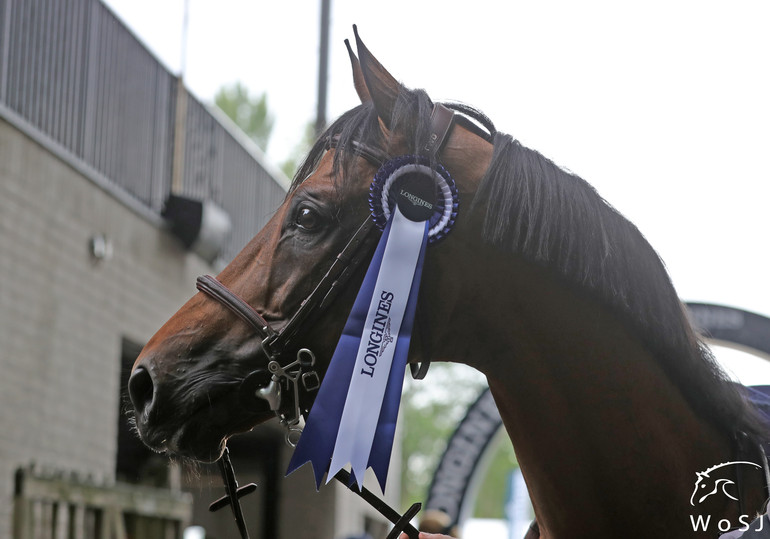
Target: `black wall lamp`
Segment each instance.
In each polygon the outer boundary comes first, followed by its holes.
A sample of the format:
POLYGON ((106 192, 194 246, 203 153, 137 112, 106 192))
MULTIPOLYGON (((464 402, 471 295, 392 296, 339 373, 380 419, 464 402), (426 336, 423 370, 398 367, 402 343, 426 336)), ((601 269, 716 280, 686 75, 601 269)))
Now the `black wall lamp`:
POLYGON ((226 211, 210 201, 170 194, 166 201, 161 215, 169 222, 171 230, 182 242, 187 249, 197 254, 209 263, 213 263, 221 253, 226 244, 232 229, 232 223, 230 217, 226 211))

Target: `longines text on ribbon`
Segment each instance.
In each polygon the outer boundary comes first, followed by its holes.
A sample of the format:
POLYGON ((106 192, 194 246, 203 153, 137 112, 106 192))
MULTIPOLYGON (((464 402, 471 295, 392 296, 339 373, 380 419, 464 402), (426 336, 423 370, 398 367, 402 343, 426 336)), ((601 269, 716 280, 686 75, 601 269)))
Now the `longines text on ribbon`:
POLYGON ((373 377, 378 358, 382 353, 382 349, 386 347, 389 341, 393 341, 391 336, 385 334, 386 330, 389 326, 388 322, 390 318, 388 315, 390 311, 394 296, 392 292, 386 291, 382 291, 369 337, 366 353, 364 357, 364 361, 367 367, 361 369, 360 374, 373 377))

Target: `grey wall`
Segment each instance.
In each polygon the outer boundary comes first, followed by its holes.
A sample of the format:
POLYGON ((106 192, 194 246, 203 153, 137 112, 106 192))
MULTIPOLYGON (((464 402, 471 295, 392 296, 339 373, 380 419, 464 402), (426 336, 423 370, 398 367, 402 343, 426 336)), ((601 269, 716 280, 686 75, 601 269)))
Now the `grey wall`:
POLYGON ((34 462, 41 466, 80 472, 109 480, 114 477, 121 389, 119 383, 122 338, 143 344, 194 291, 195 276, 211 271, 200 259, 183 251, 157 221, 140 216, 8 123, 0 119, 0 537, 10 537, 14 468, 34 462), (97 262, 89 255, 89 238, 102 232, 112 241, 114 252, 111 260, 97 262))

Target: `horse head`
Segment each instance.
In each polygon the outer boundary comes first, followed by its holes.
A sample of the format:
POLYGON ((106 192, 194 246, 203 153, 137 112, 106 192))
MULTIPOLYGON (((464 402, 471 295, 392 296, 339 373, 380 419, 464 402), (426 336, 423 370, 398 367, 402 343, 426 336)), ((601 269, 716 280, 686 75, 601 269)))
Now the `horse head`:
MULTIPOLYGON (((345 287, 340 279, 328 277, 341 257, 369 215, 368 191, 379 162, 392 156, 418 152, 426 142, 431 103, 424 92, 406 90, 371 54, 356 35, 359 60, 349 46, 355 86, 362 103, 338 119, 317 141, 297 175, 282 205, 259 233, 215 279, 208 279, 209 292, 195 295, 150 339, 135 362, 129 384, 137 430, 143 441, 154 450, 205 461, 218 459, 229 436, 247 430, 285 411, 279 393, 292 389, 286 380, 309 374, 300 367, 284 379, 273 375, 300 357, 306 368, 317 357, 312 376, 323 376, 364 273, 359 265, 344 265, 338 276, 349 280, 345 287), (256 331, 229 308, 210 298, 212 287, 233 292, 242 309, 250 310, 266 331, 256 331), (317 311, 306 316, 307 301, 325 279, 335 281, 313 303, 323 303, 323 317, 317 311)), ((477 147, 489 161, 492 145, 473 133, 473 126, 455 128, 441 161, 454 168, 460 191, 473 189, 462 178, 481 177, 486 167, 484 161, 466 159, 477 147)), ((306 414, 312 403, 316 383, 295 385, 298 411, 306 414)), ((366 263, 372 253, 363 247, 352 255, 366 263)), ((451 240, 446 242, 445 250, 451 250, 451 240)), ((409 360, 419 359, 417 352, 409 360)))
MULTIPOLYGON (((712 515, 736 516, 727 481, 715 482, 712 468, 700 475, 693 493, 692 474, 735 453, 738 433, 753 441, 764 439, 762 420, 718 367, 692 327, 660 259, 639 231, 601 198, 587 182, 493 128, 484 116, 466 107, 434 104, 424 91, 404 88, 368 51, 356 34, 358 58, 351 52, 355 86, 362 103, 336 120, 315 144, 274 216, 217 277, 199 280, 200 290, 152 337, 136 361, 129 385, 139 435, 153 449, 200 460, 217 460, 228 437, 277 416, 290 427, 311 408, 318 382, 325 374, 369 262, 379 226, 368 205, 372 179, 382 162, 409 155, 441 164, 453 178, 462 204, 450 235, 426 250, 408 361, 437 360, 464 362, 484 373, 516 452, 544 535, 616 537, 687 536, 690 522, 683 516, 698 499, 712 515), (722 489, 728 499, 700 494, 722 489)), ((762 473, 753 473, 740 489, 747 508, 760 505, 762 473)))

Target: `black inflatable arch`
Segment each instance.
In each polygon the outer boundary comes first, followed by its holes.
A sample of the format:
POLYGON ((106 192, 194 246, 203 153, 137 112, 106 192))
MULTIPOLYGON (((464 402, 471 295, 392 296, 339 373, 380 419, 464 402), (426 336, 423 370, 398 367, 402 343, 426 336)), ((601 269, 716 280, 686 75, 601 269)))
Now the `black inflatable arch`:
MULTIPOLYGON (((447 529, 460 527, 472 509, 472 500, 475 496, 475 488, 482 478, 485 467, 485 457, 490 457, 490 447, 494 438, 502 429, 502 421, 490 391, 486 389, 470 407, 449 440, 445 451, 435 471, 425 506, 425 515, 440 513, 447 529)), ((736 308, 703 303, 686 303, 693 323, 710 343, 742 350, 770 361, 770 318, 736 308)))

